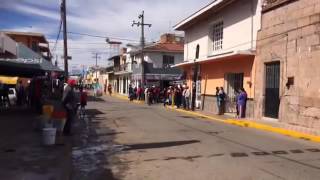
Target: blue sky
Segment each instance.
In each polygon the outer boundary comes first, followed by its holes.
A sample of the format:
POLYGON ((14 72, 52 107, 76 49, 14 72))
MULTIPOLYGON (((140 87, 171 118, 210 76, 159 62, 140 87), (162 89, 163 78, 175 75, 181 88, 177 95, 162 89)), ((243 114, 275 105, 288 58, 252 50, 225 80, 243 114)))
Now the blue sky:
MULTIPOLYGON (((178 22, 212 1, 213 0, 67 0, 68 27, 68 31, 112 37, 118 37, 130 39, 138 41, 140 34, 139 29, 131 26, 132 21, 138 19, 139 14, 144 9, 147 23, 152 23, 153 25, 150 29, 146 29, 146 37, 147 41, 154 41, 158 40, 160 35, 167 32, 172 32, 172 26, 178 22)), ((50 43, 51 48, 53 47, 58 31, 60 17, 59 13, 61 0, 1 0, 0 9, 0 30, 7 30, 37 32, 45 34, 50 43)), ((110 55, 104 38, 96 38, 74 35, 69 35, 69 53, 74 59, 70 62, 74 67, 82 65, 93 65, 95 62, 92 57, 92 52, 101 52, 100 65, 106 64, 106 59, 110 55)), ((56 50, 52 53, 59 57, 62 55, 62 41, 59 40, 56 50)), ((59 58, 59 65, 63 61, 59 58)))

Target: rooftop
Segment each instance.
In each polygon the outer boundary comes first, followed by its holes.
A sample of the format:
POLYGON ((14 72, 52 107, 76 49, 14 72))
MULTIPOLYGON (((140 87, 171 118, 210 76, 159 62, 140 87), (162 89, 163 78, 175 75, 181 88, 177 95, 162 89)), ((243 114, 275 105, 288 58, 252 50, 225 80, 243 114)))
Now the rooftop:
POLYGON ((184 49, 184 45, 183 44, 167 43, 156 43, 156 44, 148 46, 144 48, 144 51, 153 52, 183 52, 184 49))
POLYGON ((8 35, 11 36, 9 35, 24 36, 39 37, 43 42, 48 43, 46 39, 44 34, 35 32, 24 32, 8 31, 1 31, 8 35))
POLYGON ((212 15, 212 11, 217 11, 229 4, 235 1, 236 0, 214 0, 214 1, 207 5, 191 15, 180 22, 174 26, 174 29, 180 31, 182 31, 196 23, 212 15))

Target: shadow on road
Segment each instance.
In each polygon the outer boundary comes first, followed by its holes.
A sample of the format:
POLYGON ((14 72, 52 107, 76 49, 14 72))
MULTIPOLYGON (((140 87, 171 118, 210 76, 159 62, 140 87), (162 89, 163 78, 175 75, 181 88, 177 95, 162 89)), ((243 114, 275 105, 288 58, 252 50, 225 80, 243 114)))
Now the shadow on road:
POLYGON ((104 99, 100 97, 88 96, 88 100, 87 98, 88 102, 105 102, 105 100, 104 99))
POLYGON ((130 145, 126 145, 126 148, 123 149, 123 151, 137 150, 146 149, 166 148, 169 147, 179 146, 191 144, 197 143, 201 142, 198 140, 190 140, 186 141, 174 141, 166 142, 150 143, 136 144, 130 145))

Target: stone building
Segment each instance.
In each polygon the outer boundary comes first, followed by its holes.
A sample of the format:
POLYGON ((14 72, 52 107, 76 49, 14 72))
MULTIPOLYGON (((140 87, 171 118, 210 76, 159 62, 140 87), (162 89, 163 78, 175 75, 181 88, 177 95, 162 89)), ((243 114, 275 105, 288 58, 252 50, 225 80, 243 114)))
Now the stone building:
POLYGON ((258 34, 256 63, 255 94, 255 118, 259 119, 264 118, 280 122, 297 127, 303 127, 307 130, 319 131, 320 127, 320 71, 319 67, 320 63, 320 0, 267 0, 263 2, 262 15, 262 27, 258 34))

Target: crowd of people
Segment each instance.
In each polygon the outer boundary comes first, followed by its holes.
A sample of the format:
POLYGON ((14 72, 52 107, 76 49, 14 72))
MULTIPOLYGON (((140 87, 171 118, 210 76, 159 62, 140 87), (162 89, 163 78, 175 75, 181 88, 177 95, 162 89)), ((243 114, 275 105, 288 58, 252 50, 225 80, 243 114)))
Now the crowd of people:
MULTIPOLYGON (((144 100, 146 104, 150 105, 154 104, 163 103, 164 106, 171 105, 169 106, 174 106, 177 108, 181 108, 186 110, 190 110, 191 100, 191 91, 189 87, 185 84, 181 85, 176 85, 170 86, 161 90, 159 86, 153 86, 142 88, 141 86, 135 87, 129 84, 129 95, 128 97, 130 101, 137 100, 144 100)), ((235 90, 235 95, 234 102, 235 100, 236 118, 245 118, 246 114, 247 98, 247 94, 244 88, 239 88, 241 89, 235 90)), ((216 93, 215 93, 217 105, 217 110, 216 115, 223 115, 226 110, 226 103, 228 99, 223 87, 216 87, 216 93)))
POLYGON ((129 95, 128 97, 130 101, 137 100, 141 101, 144 100, 146 104, 150 105, 155 104, 163 103, 164 106, 168 105, 172 105, 178 107, 176 108, 181 108, 189 110, 190 108, 190 99, 191 93, 189 87, 186 85, 176 85, 161 89, 159 86, 154 86, 146 87, 144 88, 140 86, 136 87, 129 85, 129 90, 128 88, 129 95))

